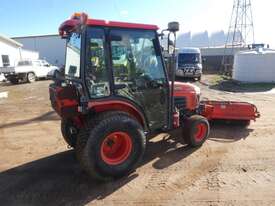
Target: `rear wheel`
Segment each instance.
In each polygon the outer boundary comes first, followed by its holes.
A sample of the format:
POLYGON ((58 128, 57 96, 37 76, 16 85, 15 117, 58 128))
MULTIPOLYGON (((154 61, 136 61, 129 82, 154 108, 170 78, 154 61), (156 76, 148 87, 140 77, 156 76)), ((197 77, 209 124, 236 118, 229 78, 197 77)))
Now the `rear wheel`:
POLYGON ((20 81, 16 78, 10 78, 9 81, 13 84, 18 84, 19 82, 20 81))
POLYGON ((96 120, 90 120, 92 122, 88 128, 82 130, 77 139, 77 155, 84 169, 91 177, 102 180, 108 180, 126 175, 133 170, 141 159, 144 153, 146 144, 146 139, 142 128, 138 122, 125 113, 121 112, 110 112, 112 113, 100 115, 96 120))
POLYGON ((31 72, 27 74, 27 81, 28 83, 32 83, 36 81, 36 77, 34 73, 32 72, 31 72))
POLYGON ((63 137, 66 142, 70 147, 75 148, 76 144, 76 141, 79 130, 73 123, 71 120, 62 119, 61 122, 61 132, 63 137))
POLYGON ((186 120, 185 124, 183 130, 184 128, 183 135, 184 133, 184 138, 186 142, 187 143, 193 147, 198 147, 202 145, 206 140, 208 138, 210 129, 208 120, 204 117, 199 115, 194 115, 186 120))

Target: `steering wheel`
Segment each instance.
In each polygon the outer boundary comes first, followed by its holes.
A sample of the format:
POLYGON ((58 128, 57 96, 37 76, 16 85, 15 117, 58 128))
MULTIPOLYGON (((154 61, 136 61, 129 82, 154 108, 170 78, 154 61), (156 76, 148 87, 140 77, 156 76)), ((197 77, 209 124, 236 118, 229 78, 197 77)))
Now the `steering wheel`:
POLYGON ((138 89, 145 89, 150 87, 150 82, 151 84, 153 77, 152 79, 151 75, 143 73, 144 74, 142 74, 134 79, 135 85, 138 89))

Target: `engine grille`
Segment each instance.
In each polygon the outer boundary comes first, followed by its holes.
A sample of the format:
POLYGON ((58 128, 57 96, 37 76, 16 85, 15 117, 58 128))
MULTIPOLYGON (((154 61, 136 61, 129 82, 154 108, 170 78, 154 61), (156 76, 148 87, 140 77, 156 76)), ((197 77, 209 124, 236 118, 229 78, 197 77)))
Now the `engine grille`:
POLYGON ((185 110, 187 106, 186 98, 184 97, 175 97, 174 99, 174 103, 177 109, 178 108, 180 110, 185 110))

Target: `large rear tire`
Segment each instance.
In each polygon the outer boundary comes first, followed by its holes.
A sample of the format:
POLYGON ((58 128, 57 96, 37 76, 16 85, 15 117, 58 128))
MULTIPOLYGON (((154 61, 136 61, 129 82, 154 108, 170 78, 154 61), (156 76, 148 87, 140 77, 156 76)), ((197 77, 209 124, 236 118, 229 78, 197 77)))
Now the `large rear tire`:
POLYGON ((209 135, 210 129, 209 123, 207 119, 205 117, 198 115, 194 115, 187 119, 185 122, 183 130, 183 136, 186 143, 193 147, 199 147, 205 142, 209 135))
POLYGON ((131 172, 137 165, 143 156, 146 145, 146 137, 140 124, 134 119, 127 114, 122 112, 111 112, 109 113, 105 113, 91 120, 87 128, 81 129, 77 141, 76 149, 78 158, 85 171, 93 178, 105 181, 124 176, 131 172))
POLYGON ((76 144, 77 134, 78 136, 79 130, 76 126, 75 126, 71 120, 62 119, 61 122, 61 132, 63 137, 65 141, 70 147, 75 148, 76 144))

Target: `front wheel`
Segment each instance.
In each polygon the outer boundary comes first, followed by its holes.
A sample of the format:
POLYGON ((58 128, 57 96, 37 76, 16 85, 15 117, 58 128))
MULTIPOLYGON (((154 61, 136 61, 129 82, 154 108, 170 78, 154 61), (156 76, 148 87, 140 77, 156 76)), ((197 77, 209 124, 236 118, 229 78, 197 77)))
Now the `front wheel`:
POLYGON ((183 132, 184 138, 186 143, 193 147, 199 147, 205 142, 209 135, 210 129, 209 123, 207 119, 204 117, 199 115, 196 115, 192 116, 186 120, 184 125, 183 132))
POLYGON ((89 128, 83 129, 77 139, 77 147, 78 157, 85 171, 92 177, 103 181, 108 180, 126 175, 133 170, 141 159, 144 153, 146 144, 146 138, 142 128, 138 122, 125 113, 121 112, 115 112, 110 115, 104 115, 96 120, 90 120, 97 123, 89 128))
POLYGON ((32 72, 31 72, 27 74, 27 81, 28 83, 32 83, 36 81, 36 77, 34 73, 32 72))

